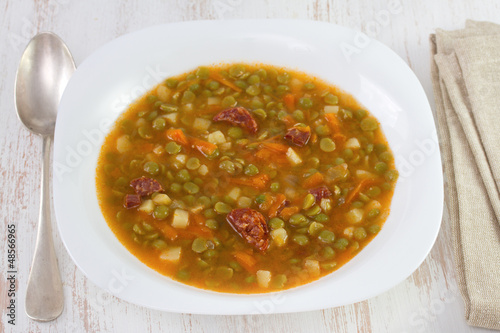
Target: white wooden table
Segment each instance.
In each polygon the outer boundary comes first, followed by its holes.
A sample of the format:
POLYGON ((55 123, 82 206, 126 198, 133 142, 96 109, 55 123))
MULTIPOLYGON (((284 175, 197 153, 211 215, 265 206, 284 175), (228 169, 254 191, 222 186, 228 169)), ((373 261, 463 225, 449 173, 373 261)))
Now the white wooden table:
POLYGON ((56 232, 54 238, 65 291, 65 310, 57 320, 47 323, 40 323, 29 320, 24 313, 24 297, 35 241, 39 202, 39 185, 41 162, 41 141, 22 127, 15 114, 13 95, 16 68, 23 50, 30 37, 40 31, 53 30, 66 41, 78 65, 97 48, 120 35, 153 25, 170 22, 204 19, 265 18, 291 18, 327 21, 362 31, 388 45, 408 63, 421 81, 433 105, 433 98, 430 77, 428 36, 437 28, 456 29, 463 27, 465 19, 486 20, 500 23, 500 1, 448 1, 442 0, 414 1, 406 0, 396 1, 250 0, 154 0, 107 1, 89 0, 84 1, 56 0, 33 1, 23 0, 0 0, 0 188, 0 272, 0 308, 1 316, 0 331, 11 332, 156 332, 160 331, 183 332, 482 332, 487 330, 466 326, 463 314, 463 302, 457 290, 452 254, 450 226, 445 216, 437 241, 429 256, 416 272, 403 282, 382 295, 353 305, 319 311, 293 314, 248 316, 211 316, 167 313, 146 309, 125 302, 100 289, 84 277, 71 260, 56 232), (7 270, 7 224, 17 224, 17 245, 16 326, 7 323, 8 284, 6 280, 7 270))

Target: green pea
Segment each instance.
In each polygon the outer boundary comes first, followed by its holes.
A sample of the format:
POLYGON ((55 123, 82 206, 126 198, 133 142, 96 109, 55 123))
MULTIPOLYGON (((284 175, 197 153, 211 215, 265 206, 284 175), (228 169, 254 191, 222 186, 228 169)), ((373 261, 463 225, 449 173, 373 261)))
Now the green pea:
POLYGON ((323 99, 326 104, 334 105, 338 104, 339 99, 338 98, 338 97, 330 93, 328 93, 323 99))
POLYGON ((195 100, 196 96, 192 91, 188 90, 184 91, 184 92, 181 100, 182 104, 187 104, 191 103, 195 100))
POLYGON ((234 174, 236 171, 235 164, 231 161, 227 160, 223 160, 219 165, 219 168, 225 171, 230 174, 234 174))
POLYGON ((309 225, 308 232, 311 236, 313 236, 319 233, 324 227, 324 225, 320 223, 316 222, 313 222, 309 225))
POLYGON ((282 84, 287 84, 290 80, 291 77, 289 73, 285 72, 277 76, 277 81, 282 84))
POLYGON ((229 69, 229 75, 234 78, 235 78, 239 77, 245 73, 245 66, 240 64, 238 64, 231 66, 229 69))
POLYGON ((381 189, 377 186, 372 186, 366 191, 366 195, 367 195, 372 198, 376 197, 381 194, 381 189))
POLYGON ((154 217, 157 219, 162 220, 168 217, 168 216, 170 212, 168 207, 164 205, 159 205, 155 207, 154 212, 154 217))
POLYGON ((257 75, 262 79, 265 80, 267 77, 267 72, 266 70, 261 68, 262 69, 258 69, 255 73, 257 75))
POLYGON ((272 280, 272 287, 276 289, 282 289, 285 287, 287 280, 287 279, 286 275, 282 274, 277 274, 279 275, 274 276, 272 280))
POLYGON ((254 113, 258 118, 262 119, 266 119, 267 118, 267 114, 265 110, 261 109, 257 109, 253 111, 253 115, 254 113))
POLYGON ((217 230, 218 228, 218 222, 214 219, 207 219, 205 222, 205 226, 212 230, 217 230))
POLYGON ((384 162, 379 162, 375 164, 374 169, 377 173, 382 174, 383 174, 387 171, 388 167, 388 165, 384 162))
POLYGON ((268 223, 271 229, 274 229, 283 228, 285 224, 283 220, 275 217, 276 218, 271 218, 268 223))
POLYGON ((190 272, 184 269, 182 269, 178 271, 176 277, 180 280, 189 280, 190 278, 190 272))
POLYGON ((177 193, 181 191, 182 187, 183 186, 177 183, 171 183, 170 188, 171 191, 175 193, 177 193))
POLYGON ((160 169, 158 164, 154 162, 150 161, 151 162, 146 162, 144 165, 144 171, 152 175, 156 175, 159 173, 160 169))
POLYGON ((138 224, 134 224, 132 228, 133 232, 139 235, 144 235, 145 233, 138 224))
POLYGON ((196 238, 193 242, 191 247, 194 252, 198 253, 202 253, 208 249, 207 241, 205 239, 201 238, 196 238))
POLYGON ((192 157, 188 159, 186 163, 186 168, 190 170, 195 170, 199 168, 200 167, 200 163, 199 159, 195 157, 192 157))
POLYGON ((303 86, 304 89, 307 90, 311 90, 315 88, 315 84, 310 82, 306 83, 303 86))
POLYGON ((215 274, 216 278, 221 280, 224 281, 230 280, 233 276, 234 272, 232 268, 225 266, 220 266, 215 270, 215 274))
POLYGON ((264 107, 264 103, 260 100, 257 98, 253 98, 255 99, 252 99, 251 103, 251 107, 253 110, 257 109, 262 108, 264 107))
POLYGON ((345 163, 345 160, 342 158, 339 157, 334 160, 335 165, 339 165, 345 163))
POLYGON ((327 260, 333 258, 335 255, 335 251, 329 246, 327 246, 322 249, 320 254, 323 258, 327 260))
POLYGON ((256 96, 260 94, 261 90, 259 86, 255 85, 252 85, 247 88, 246 89, 246 93, 252 96, 256 96))
POLYGON ((200 84, 196 83, 191 85, 190 84, 189 90, 193 91, 191 92, 196 92, 201 88, 200 84))
POLYGON ((367 217, 368 218, 373 218, 379 215, 380 214, 380 210, 376 208, 374 208, 369 211, 368 210, 367 217))
POLYGON ((209 72, 210 72, 209 68, 205 67, 202 66, 201 68, 200 66, 196 72, 196 76, 201 79, 207 79, 209 76, 209 72))
POLYGON ((347 239, 343 238, 338 238, 333 245, 334 248, 340 250, 345 250, 349 243, 349 241, 347 239))
POLYGON ((355 117, 360 120, 367 116, 367 111, 363 109, 359 109, 354 112, 355 117))
POLYGON ((366 238, 367 237, 367 233, 365 229, 363 227, 359 227, 354 230, 353 235, 356 240, 362 240, 366 238))
POLYGON ((248 84, 253 85, 260 83, 260 76, 255 74, 251 75, 250 75, 247 80, 248 84))
POLYGON ((167 104, 161 104, 159 108, 163 111, 166 112, 170 113, 179 111, 178 110, 178 107, 173 105, 167 104))
POLYGON ((305 212, 306 215, 310 217, 317 215, 321 212, 321 209, 317 204, 306 211, 305 212))
POLYGON ((379 155, 379 159, 384 162, 390 162, 393 158, 392 154, 390 152, 386 151, 384 152, 383 152, 379 155))
POLYGON ((167 143, 165 147, 166 152, 169 154, 173 155, 174 154, 178 154, 181 150, 182 147, 178 144, 176 142, 170 141, 172 142, 167 143))
POLYGON ((337 263, 335 262, 323 262, 325 263, 321 263, 320 266, 323 270, 330 270, 334 269, 337 265, 337 263))
POLYGON ((320 141, 320 149, 325 152, 332 152, 335 150, 336 146, 334 141, 330 138, 322 138, 320 141))
POLYGON ((199 186, 192 182, 187 182, 185 183, 184 183, 183 187, 186 192, 190 194, 195 194, 199 192, 199 186))
POLYGON ((319 233, 318 238, 318 239, 324 243, 328 243, 327 244, 334 242, 335 238, 335 234, 331 231, 327 230, 323 230, 319 233))
POLYGON ((221 106, 224 108, 227 108, 236 106, 237 102, 235 98, 232 96, 227 96, 223 98, 221 102, 221 106))
POLYGON ((310 109, 313 105, 313 103, 311 99, 306 97, 302 98, 300 98, 298 103, 302 108, 306 109, 310 109))
POLYGON ((212 219, 216 217, 217 215, 217 214, 214 209, 210 208, 204 211, 204 216, 208 219, 212 219))
POLYGON ((138 133, 141 138, 148 139, 152 138, 152 133, 150 127, 146 126, 142 126, 137 129, 138 133))
POLYGON ((257 204, 260 204, 266 201, 266 195, 260 194, 262 195, 258 195, 255 200, 257 204))
POLYGON ((185 183, 183 182, 187 182, 191 180, 191 178, 188 170, 185 169, 181 169, 176 175, 176 180, 185 183))
POLYGON ((390 170, 386 172, 384 176, 385 176, 386 180, 392 182, 396 181, 398 178, 399 174, 397 170, 390 170))
POLYGON ((154 120, 152 125, 153 129, 157 130, 161 130, 165 129, 166 125, 166 122, 164 118, 160 117, 154 120))
POLYGON ((353 158, 354 154, 354 153, 351 149, 347 148, 348 149, 344 149, 343 154, 343 156, 345 160, 349 160, 353 158))
POLYGON ((276 192, 279 190, 280 186, 281 185, 277 182, 272 182, 274 183, 271 183, 270 187, 271 191, 276 192))
POLYGON ((315 221, 320 222, 327 222, 329 219, 328 215, 322 213, 317 215, 314 218, 315 221))
POLYGON ((325 136, 330 134, 330 128, 326 125, 320 125, 316 127, 316 133, 321 136, 325 136))
POLYGON ((167 248, 168 245, 167 244, 164 240, 160 239, 155 239, 151 244, 153 247, 159 250, 161 250, 167 248))
POLYGON ((316 200, 313 194, 309 193, 305 196, 302 208, 304 209, 308 209, 314 205, 316 200))
POLYGON ((302 223, 307 222, 307 218, 304 215, 300 214, 295 214, 290 217, 289 222, 292 225, 299 225, 302 223))
POLYGON ((379 225, 375 224, 372 225, 368 227, 368 232, 372 234, 375 234, 379 232, 381 228, 380 227, 379 225))
POLYGON ((168 88, 173 89, 175 89, 176 88, 178 84, 178 80, 174 78, 169 78, 165 81, 165 85, 166 84, 168 88))
POLYGON ((292 238, 293 241, 297 244, 301 246, 304 246, 308 244, 309 242, 309 240, 307 236, 302 234, 295 234, 292 238))
POLYGON ((207 88, 213 91, 218 89, 220 87, 220 83, 216 81, 212 81, 208 82, 206 86, 207 86, 207 88))
POLYGON ((243 130, 239 127, 231 127, 228 131, 228 136, 234 139, 239 139, 243 137, 243 130))
POLYGON ((254 176, 258 174, 259 173, 259 169, 254 165, 252 164, 248 164, 244 169, 244 174, 248 176, 254 176))
POLYGON ((219 201, 214 206, 215 211, 220 214, 228 214, 232 210, 231 206, 223 202, 219 201))
POLYGON ((373 131, 377 129, 378 127, 378 125, 377 121, 373 118, 365 118, 361 121, 360 125, 362 130, 365 131, 373 131))

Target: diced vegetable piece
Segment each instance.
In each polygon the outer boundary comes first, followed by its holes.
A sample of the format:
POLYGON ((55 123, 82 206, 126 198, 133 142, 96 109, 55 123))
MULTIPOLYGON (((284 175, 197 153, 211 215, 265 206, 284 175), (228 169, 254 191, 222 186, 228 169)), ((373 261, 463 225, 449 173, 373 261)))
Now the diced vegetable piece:
POLYGON ((324 107, 324 110, 325 114, 330 113, 337 114, 340 108, 338 105, 328 105, 324 107))
POLYGON ((165 85, 159 85, 156 91, 157 95, 159 100, 163 102, 167 102, 170 96, 171 92, 165 85))
POLYGON ((288 148, 286 155, 287 158, 290 163, 295 166, 295 165, 299 165, 302 163, 302 159, 300 157, 292 148, 288 148))
POLYGON ((166 137, 171 140, 183 146, 187 146, 189 143, 187 138, 183 131, 180 129, 175 129, 171 128, 166 131, 166 137))
POLYGON ((207 105, 220 105, 221 101, 221 98, 219 97, 208 97, 207 101, 207 105))
POLYGON ((360 148, 360 144, 358 139, 356 138, 351 138, 346 141, 344 146, 345 148, 354 149, 358 149, 360 148))
POLYGON ((344 236, 350 239, 352 238, 353 234, 355 228, 351 226, 352 227, 349 227, 345 228, 343 234, 344 232, 344 236))
POLYGON ((207 131, 211 124, 211 121, 207 119, 201 118, 195 118, 195 119, 193 123, 193 128, 199 131, 207 131))
POLYGON ((228 197, 234 201, 237 201, 240 196, 241 192, 241 188, 237 187, 235 187, 228 193, 228 197))
POLYGON ((172 201, 170 197, 166 194, 162 193, 158 193, 152 200, 156 205, 169 205, 172 201))
POLYGON ((172 222, 172 226, 176 228, 184 229, 188 227, 189 221, 189 214, 187 211, 180 209, 175 209, 174 214, 172 222))
POLYGON ((173 112, 175 113, 170 113, 166 115, 163 116, 167 121, 168 122, 173 125, 177 124, 178 117, 178 113, 173 112))
POLYGON ((352 224, 356 224, 360 223, 363 219, 364 212, 363 209, 358 208, 354 208, 345 214, 345 215, 347 222, 352 224))
POLYGON ((198 169, 198 173, 203 176, 207 175, 208 173, 208 168, 205 164, 201 165, 198 169))
POLYGON ((270 233, 272 239, 275 244, 279 247, 280 247, 286 244, 287 239, 288 235, 286 230, 283 228, 277 228, 279 229, 272 230, 270 233))
POLYGON ((258 270, 256 273, 258 286, 259 285, 262 288, 268 288, 271 280, 272 275, 270 271, 264 270, 258 270))
POLYGON ((187 155, 183 154, 179 154, 175 156, 175 160, 182 164, 183 165, 185 164, 187 159, 187 155))
POLYGON ((159 257, 162 260, 172 262, 170 263, 175 263, 179 262, 181 255, 181 247, 173 247, 162 251, 159 257))
POLYGON ((320 272, 320 266, 318 261, 316 260, 310 259, 306 259, 306 260, 304 264, 305 269, 309 272, 310 275, 315 276, 319 276, 320 272))
POLYGON ((207 138, 208 142, 212 143, 213 144, 221 144, 226 142, 226 140, 224 134, 220 131, 216 131, 211 133, 210 133, 207 138))
POLYGON ((251 255, 245 252, 240 251, 233 254, 238 263, 246 270, 251 273, 255 273, 255 266, 257 262, 255 258, 251 255))
POLYGON ((128 135, 124 135, 120 137, 119 137, 116 142, 116 149, 117 149, 119 153, 125 153, 129 151, 132 147, 132 145, 131 143, 128 135))
POLYGON ((356 177, 361 179, 370 178, 374 178, 375 176, 374 174, 365 170, 358 169, 357 171, 356 169, 356 177))
POLYGON ((146 201, 145 199, 139 207, 138 210, 145 213, 150 214, 153 212, 154 208, 155 207, 153 202, 151 199, 147 199, 146 201))

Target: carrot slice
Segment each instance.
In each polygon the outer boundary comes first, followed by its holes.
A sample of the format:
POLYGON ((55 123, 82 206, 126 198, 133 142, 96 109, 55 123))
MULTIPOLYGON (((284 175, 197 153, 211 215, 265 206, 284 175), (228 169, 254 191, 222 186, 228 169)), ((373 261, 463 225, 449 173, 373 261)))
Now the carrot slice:
POLYGON ((242 89, 238 87, 230 81, 223 77, 223 76, 216 72, 210 72, 209 76, 214 80, 219 82, 238 92, 241 92, 242 90, 242 89))
POLYGON ((165 222, 153 221, 154 226, 163 236, 171 241, 175 240, 177 238, 178 234, 177 230, 169 224, 165 222))
POLYGON ((341 128, 340 122, 339 121, 336 115, 332 113, 327 113, 329 114, 325 114, 325 118, 330 128, 333 132, 340 132, 341 128))
POLYGON ((292 206, 294 207, 286 207, 281 211, 279 215, 284 219, 288 221, 291 216, 299 212, 299 208, 296 206, 292 206))
POLYGON ((200 214, 191 214, 191 218, 194 224, 199 225, 205 226, 204 225, 206 220, 204 216, 200 214))
POLYGON ((175 129, 171 128, 167 130, 166 133, 167 138, 180 144, 184 146, 187 146, 189 143, 188 139, 184 133, 181 129, 175 129))
POLYGON ((275 152, 282 153, 286 153, 289 147, 286 145, 278 143, 270 142, 264 142, 259 145, 263 147, 263 148, 271 150, 275 152))
POLYGON ((378 182, 377 181, 373 179, 367 178, 362 180, 361 180, 359 184, 347 195, 345 200, 345 204, 349 204, 366 186, 369 186, 374 184, 378 182))
POLYGON ((293 126, 296 122, 293 118, 292 116, 288 115, 284 117, 282 121, 284 122, 287 127, 289 127, 293 126))
POLYGON ((303 187, 306 188, 310 188, 318 186, 322 184, 324 179, 323 175, 321 173, 317 172, 312 175, 306 178, 303 183, 303 187))
POLYGON ((177 231, 180 237, 186 239, 194 239, 200 237, 200 238, 209 239, 213 238, 213 234, 211 230, 208 228, 204 226, 196 225, 190 225, 185 229, 177 229, 177 231))
POLYGON ((256 260, 253 256, 245 252, 240 251, 233 253, 234 257, 239 264, 246 270, 252 274, 256 272, 256 270, 255 266, 257 261, 256 260))
POLYGON ((205 156, 209 156, 213 154, 218 147, 214 144, 200 139, 194 138, 192 138, 192 146, 205 156))
POLYGON ((284 94, 283 100, 285 105, 289 111, 295 111, 295 97, 293 94, 289 93, 285 95, 284 94))
POLYGON ((251 177, 233 178, 230 179, 230 182, 234 184, 247 186, 252 187, 258 190, 263 190, 266 188, 269 181, 269 176, 266 174, 261 174, 251 177))
POLYGON ((271 206, 269 210, 268 215, 271 218, 277 217, 279 209, 285 204, 286 198, 284 194, 279 193, 276 197, 273 204, 271 206))

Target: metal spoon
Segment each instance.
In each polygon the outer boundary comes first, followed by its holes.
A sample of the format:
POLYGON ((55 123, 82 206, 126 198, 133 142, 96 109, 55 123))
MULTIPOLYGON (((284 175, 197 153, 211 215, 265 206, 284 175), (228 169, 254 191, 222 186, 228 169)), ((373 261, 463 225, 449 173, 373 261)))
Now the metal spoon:
POLYGON ((62 312, 64 306, 63 297, 63 290, 52 238, 50 204, 50 189, 49 185, 50 171, 50 150, 55 127, 58 104, 69 79, 75 70, 75 65, 70 52, 62 40, 56 34, 45 32, 37 35, 30 41, 23 54, 18 68, 15 86, 15 97, 17 114, 22 123, 32 132, 39 135, 43 138, 43 158, 41 184, 41 197, 37 238, 34 256, 27 286, 25 310, 27 315, 34 320, 43 321, 50 321, 58 317, 62 312))

